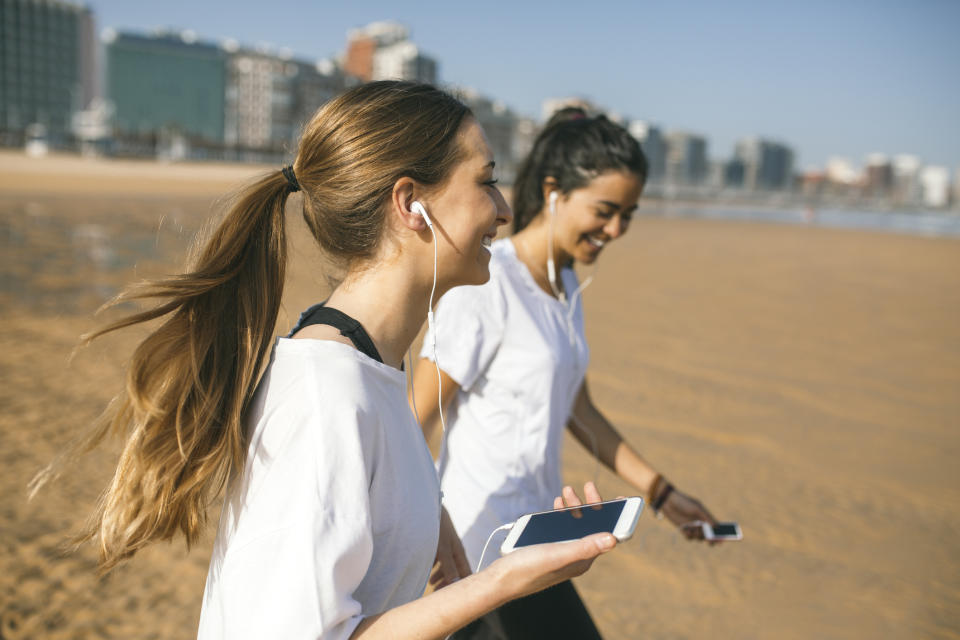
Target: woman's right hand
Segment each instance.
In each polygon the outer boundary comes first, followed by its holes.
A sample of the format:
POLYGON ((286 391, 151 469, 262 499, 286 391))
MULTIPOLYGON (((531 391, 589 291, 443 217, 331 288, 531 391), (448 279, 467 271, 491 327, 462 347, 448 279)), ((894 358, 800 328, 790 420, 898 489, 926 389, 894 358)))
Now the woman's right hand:
MULTIPOLYGON (((597 533, 575 541, 534 545, 518 549, 491 564, 488 570, 494 572, 500 584, 505 601, 531 594, 561 582, 580 575, 587 571, 598 556, 613 549, 618 541, 611 533, 597 533)), ((555 499, 554 508, 580 506, 584 504, 570 486, 563 488, 563 496, 555 499)), ((590 482, 583 486, 587 504, 603 501, 595 486, 590 482)))

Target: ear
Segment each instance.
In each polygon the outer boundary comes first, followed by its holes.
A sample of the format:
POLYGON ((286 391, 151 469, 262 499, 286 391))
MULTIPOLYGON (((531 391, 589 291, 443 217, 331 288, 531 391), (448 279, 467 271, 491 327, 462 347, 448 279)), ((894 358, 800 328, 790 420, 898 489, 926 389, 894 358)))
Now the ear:
POLYGON ((408 177, 401 177, 395 184, 391 194, 390 213, 392 217, 401 227, 410 229, 418 232, 428 230, 427 222, 420 214, 411 208, 413 202, 418 200, 417 193, 422 191, 414 180, 408 177))
POLYGON ((541 186, 542 192, 542 198, 545 206, 549 201, 550 193, 559 190, 558 182, 553 176, 547 176, 543 181, 541 186))

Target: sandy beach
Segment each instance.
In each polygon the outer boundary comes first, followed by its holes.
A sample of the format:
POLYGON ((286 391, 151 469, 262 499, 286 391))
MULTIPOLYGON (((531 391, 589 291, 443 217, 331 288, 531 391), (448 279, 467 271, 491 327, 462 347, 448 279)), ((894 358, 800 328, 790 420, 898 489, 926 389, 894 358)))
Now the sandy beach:
MULTIPOLYGON (((591 362, 587 378, 595 401, 638 449, 679 487, 703 500, 719 518, 740 521, 746 539, 714 548, 687 543, 668 525, 646 513, 632 538, 576 582, 606 638, 960 638, 960 262, 960 239, 778 225, 640 216, 623 239, 605 248, 594 283, 584 293, 591 362)), ((183 542, 155 545, 101 581, 95 574, 95 549, 63 554, 63 540, 87 516, 115 463, 115 449, 105 447, 82 458, 32 502, 26 500, 27 481, 95 418, 123 382, 123 363, 142 333, 135 330, 104 339, 68 360, 80 334, 100 324, 93 312, 127 281, 177 271, 193 236, 217 209, 225 193, 264 167, 80 160, 67 157, 35 159, 6 151, 0 154, 0 373, 0 639, 194 638, 213 533, 188 553, 183 542)), ((296 210, 298 195, 288 210, 293 245, 280 331, 328 291, 322 262, 296 210)), ((567 439, 565 479, 575 485, 593 477, 594 463, 576 442, 567 439)), ((633 492, 603 469, 597 478, 605 496, 633 492)))

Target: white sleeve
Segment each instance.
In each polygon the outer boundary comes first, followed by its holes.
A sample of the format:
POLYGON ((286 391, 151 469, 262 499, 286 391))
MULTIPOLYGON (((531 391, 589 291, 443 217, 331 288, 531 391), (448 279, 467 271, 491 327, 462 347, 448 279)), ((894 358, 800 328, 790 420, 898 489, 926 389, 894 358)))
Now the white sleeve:
POLYGON ((352 596, 368 571, 373 551, 368 472, 371 442, 359 433, 363 426, 355 412, 341 411, 325 415, 321 421, 301 416, 283 416, 304 422, 304 427, 318 434, 315 439, 293 438, 285 446, 312 450, 316 465, 298 471, 289 464, 275 465, 254 500, 272 502, 278 522, 261 522, 257 535, 230 550, 219 579, 221 591, 219 618, 224 638, 254 639, 275 638, 340 640, 349 638, 362 619, 361 604, 352 596))
POLYGON ((441 298, 434 314, 434 326, 426 332, 421 350, 421 357, 434 361, 432 338, 436 335, 437 358, 441 369, 456 381, 467 392, 489 365, 502 341, 505 324, 505 311, 500 292, 493 280, 486 284, 478 286, 462 286, 453 288, 441 298))

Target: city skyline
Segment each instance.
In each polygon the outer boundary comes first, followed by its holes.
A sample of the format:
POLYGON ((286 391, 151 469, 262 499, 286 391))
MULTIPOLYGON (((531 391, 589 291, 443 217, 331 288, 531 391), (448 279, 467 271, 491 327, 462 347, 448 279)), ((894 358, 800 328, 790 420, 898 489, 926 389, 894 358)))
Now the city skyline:
POLYGON ((607 3, 584 13, 578 4, 552 3, 550 11, 488 3, 483 11, 453 14, 437 2, 404 7, 404 15, 396 15, 396 6, 374 1, 359 7, 261 5, 243 1, 229 4, 214 2, 199 5, 174 0, 161 6, 97 0, 91 2, 100 28, 144 30, 162 26, 190 29, 211 40, 233 38, 247 44, 269 43, 307 58, 331 58, 343 52, 348 31, 372 21, 394 19, 408 26, 418 47, 439 60, 441 82, 473 88, 504 102, 519 113, 538 118, 542 99, 579 94, 622 116, 646 120, 668 130, 688 130, 708 137, 711 158, 730 157, 739 138, 758 136, 781 141, 797 150, 797 168, 825 167, 830 157, 844 157, 861 166, 870 153, 918 155, 925 163, 960 167, 960 86, 952 81, 960 55, 960 45, 952 35, 953 25, 960 23, 960 3, 926 2, 906 7, 876 6, 858 2, 773 7, 757 2, 726 3, 722 9, 705 3, 688 4, 686 14, 663 7, 607 3))

